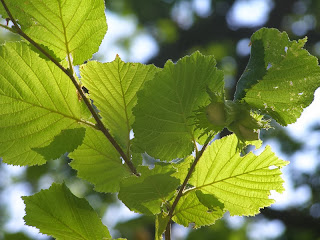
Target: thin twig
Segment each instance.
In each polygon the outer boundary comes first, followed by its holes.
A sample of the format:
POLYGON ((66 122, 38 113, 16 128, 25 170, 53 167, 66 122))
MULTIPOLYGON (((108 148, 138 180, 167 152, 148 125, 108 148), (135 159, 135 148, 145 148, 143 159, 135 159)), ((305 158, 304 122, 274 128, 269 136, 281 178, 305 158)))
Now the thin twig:
POLYGON ((106 128, 102 122, 99 116, 94 109, 89 100, 85 95, 73 74, 71 69, 67 69, 63 67, 60 63, 38 44, 34 41, 26 34, 23 32, 13 17, 6 4, 4 0, 0 0, 3 6, 14 26, 14 31, 25 39, 42 53, 52 62, 59 68, 69 77, 76 88, 81 97, 94 118, 95 119, 97 128, 103 133, 113 146, 118 152, 133 174, 140 176, 133 164, 129 158, 124 152, 120 146, 112 136, 106 128))
MULTIPOLYGON (((207 139, 201 150, 202 151, 199 151, 186 176, 173 203, 168 214, 169 218, 169 220, 166 229, 165 237, 167 236, 167 230, 170 231, 171 220, 173 216, 174 211, 179 201, 183 194, 183 192, 194 170, 202 155, 209 143, 212 138, 212 135, 210 135, 207 139)), ((170 240, 170 234, 169 232, 168 239, 166 238, 164 239, 169 240, 170 240)))

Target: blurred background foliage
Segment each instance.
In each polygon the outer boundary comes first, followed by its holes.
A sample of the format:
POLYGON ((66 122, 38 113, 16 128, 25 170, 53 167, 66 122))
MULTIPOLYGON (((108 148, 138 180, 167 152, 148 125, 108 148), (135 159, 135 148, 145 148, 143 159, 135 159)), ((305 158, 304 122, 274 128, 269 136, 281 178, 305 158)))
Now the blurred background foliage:
MULTIPOLYGON (((118 0, 107 0, 106 7, 109 25, 109 33, 106 38, 113 37, 111 31, 113 19, 118 19, 123 24, 114 31, 123 31, 112 41, 107 41, 95 58, 104 61, 107 55, 112 59, 117 52, 126 61, 140 61, 162 67, 168 59, 176 60, 198 49, 204 54, 213 54, 217 60, 219 68, 225 72, 227 98, 232 99, 236 83, 243 71, 249 59, 249 37, 261 27, 273 27, 287 32, 290 38, 296 40, 308 35, 308 42, 306 47, 311 54, 320 57, 320 1, 304 0, 283 0, 279 1, 265 0, 118 0)), ((272 144, 280 157, 291 162, 285 173, 287 183, 286 187, 290 194, 286 194, 284 203, 262 210, 262 214, 250 218, 240 217, 225 217, 214 225, 196 230, 173 225, 173 239, 198 239, 209 240, 213 239, 240 240, 249 239, 312 240, 320 239, 320 166, 319 162, 320 144, 320 119, 313 119, 303 126, 302 135, 296 135, 291 128, 283 128, 274 124, 274 128, 261 134, 262 139, 268 143, 272 144)), ((22 195, 28 195, 50 186, 53 181, 66 182, 76 196, 85 197, 96 210, 107 226, 111 228, 114 237, 126 237, 130 240, 146 240, 153 239, 154 231, 154 218, 130 213, 116 199, 116 195, 95 193, 91 185, 77 178, 76 173, 68 165, 70 159, 66 156, 41 166, 26 168, 11 167, 0 163, 0 239, 10 240, 51 239, 30 228, 22 227, 23 208, 14 201, 22 195)), ((0 31, 0 42, 20 39, 6 31, 0 31)))

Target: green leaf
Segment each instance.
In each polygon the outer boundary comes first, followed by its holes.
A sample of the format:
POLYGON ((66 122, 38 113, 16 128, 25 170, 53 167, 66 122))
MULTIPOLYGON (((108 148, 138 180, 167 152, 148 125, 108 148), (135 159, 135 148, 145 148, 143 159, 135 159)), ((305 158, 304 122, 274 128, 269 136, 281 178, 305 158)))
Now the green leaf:
POLYGON ((24 219, 27 225, 36 227, 44 234, 50 235, 59 240, 71 239, 78 240, 112 239, 106 226, 103 225, 100 218, 85 199, 74 196, 66 186, 65 184, 54 184, 47 190, 42 190, 32 196, 28 196, 22 197, 26 206, 26 215, 24 219))
POLYGON ((209 89, 217 95, 223 95, 223 89, 224 85, 223 81, 222 72, 215 68, 216 62, 213 56, 204 56, 197 52, 189 56, 181 59, 175 64, 170 61, 167 62, 163 70, 155 75, 154 79, 148 82, 143 90, 138 93, 138 104, 134 109, 134 113, 136 120, 133 126, 137 144, 150 155, 156 158, 169 161, 175 158, 182 158, 191 154, 194 149, 195 143, 200 134, 195 128, 193 116, 195 111, 201 106, 207 106, 210 102, 210 97, 206 90, 209 89))
POLYGON ((119 185, 121 180, 126 177, 130 176, 130 172, 126 165, 123 164, 118 153, 111 144, 99 130, 91 129, 87 129, 85 138, 82 145, 68 156, 74 160, 70 164, 72 168, 78 171, 78 177, 82 178, 94 184, 96 191, 105 192, 115 192, 119 191, 119 185))
MULTIPOLYGON (((216 141, 206 149, 201 159, 197 165, 193 174, 190 180, 190 184, 194 186, 196 190, 200 190, 202 193, 211 195, 220 202, 224 204, 224 210, 228 210, 231 215, 244 215, 248 216, 258 214, 260 208, 269 206, 275 201, 269 198, 271 190, 275 190, 280 193, 284 190, 280 169, 289 162, 278 159, 268 146, 258 157, 251 152, 243 157, 240 156, 240 152, 236 147, 238 143, 237 137, 233 134, 216 141)), ((214 201, 212 204, 217 205, 214 201)))
POLYGON ((238 84, 235 99, 242 99, 252 107, 261 110, 262 113, 270 115, 273 118, 280 124, 285 126, 296 121, 300 116, 304 108, 313 102, 314 92, 320 85, 320 69, 317 58, 309 54, 307 50, 302 49, 306 41, 306 38, 298 41, 290 41, 286 33, 281 33, 275 29, 268 29, 264 28, 253 34, 251 41, 252 45, 251 56, 248 65, 238 84))
POLYGON ((82 78, 82 82, 89 91, 89 97, 93 100, 94 104, 99 110, 103 122, 110 130, 110 131, 117 141, 126 149, 128 149, 130 145, 130 132, 132 128, 131 126, 134 121, 134 117, 132 113, 132 108, 136 105, 137 99, 136 92, 142 88, 145 82, 153 78, 154 74, 160 70, 153 65, 145 65, 138 63, 124 63, 118 55, 113 62, 107 63, 101 63, 94 61, 89 61, 86 65, 82 65, 80 69, 82 78))
POLYGON ((251 55, 247 66, 244 72, 238 82, 236 88, 235 99, 238 100, 242 99, 245 95, 247 89, 249 89, 256 84, 268 73, 267 69, 269 64, 275 65, 280 62, 284 55, 286 47, 292 46, 285 32, 281 33, 276 29, 272 29, 262 28, 253 34, 251 38, 251 55))
POLYGON ((196 228, 203 226, 212 224, 223 216, 224 211, 217 206, 216 211, 212 211, 207 207, 200 202, 194 190, 191 192, 181 197, 174 212, 173 221, 186 227, 188 227, 191 223, 196 228))
POLYGON ((120 191, 118 197, 129 209, 136 212, 143 213, 149 215, 154 215, 160 213, 162 205, 166 203, 173 195, 180 182, 179 180, 170 175, 176 171, 170 164, 161 164, 159 163, 151 170, 144 166, 140 166, 137 170, 141 173, 140 177, 133 176, 129 178, 124 179, 121 184, 120 191))
POLYGON ((40 148, 35 148, 31 149, 42 155, 47 160, 53 160, 59 158, 61 155, 61 153, 68 153, 74 151, 78 146, 82 144, 85 134, 86 129, 84 128, 73 128, 75 129, 70 129, 62 130, 60 134, 56 136, 52 142, 47 146, 40 148))
MULTIPOLYGON (((84 1, 72 0, 65 1, 47 0, 7 0, 6 2, 15 19, 17 19, 23 31, 38 43, 45 45, 55 53, 58 58, 65 59, 68 55, 72 56, 74 65, 82 64, 86 60, 92 57, 93 53, 97 52, 100 44, 107 31, 107 25, 104 11, 105 9, 104 0, 88 0, 84 1)), ((3 9, 0 11, 3 13, 3 9)))
MULTIPOLYGON (((7 43, 4 45, 0 46, 0 63, 1 67, 0 84, 0 146, 1 144, 0 154, 3 158, 4 162, 17 165, 29 165, 44 164, 47 160, 42 156, 31 149, 35 148, 41 148, 48 145, 62 130, 79 127, 79 123, 88 124, 82 117, 82 106, 78 99, 76 90, 69 78, 57 67, 53 63, 43 60, 24 43, 7 43)), ((64 154, 65 149, 59 153, 64 154)))

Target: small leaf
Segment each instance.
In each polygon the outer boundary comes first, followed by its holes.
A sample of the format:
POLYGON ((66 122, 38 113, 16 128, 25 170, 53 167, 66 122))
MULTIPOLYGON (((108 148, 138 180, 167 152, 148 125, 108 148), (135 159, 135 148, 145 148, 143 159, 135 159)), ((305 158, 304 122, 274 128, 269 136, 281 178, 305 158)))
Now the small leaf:
POLYGON ((130 132, 132 128, 131 126, 134 121, 134 117, 132 113, 132 108, 136 105, 137 99, 136 93, 143 87, 145 82, 153 78, 155 73, 160 70, 153 65, 146 65, 138 63, 124 63, 118 55, 113 62, 105 63, 100 63, 95 61, 91 61, 86 64, 81 66, 80 70, 82 78, 81 80, 84 85, 89 91, 89 97, 93 100, 94 104, 99 110, 103 122, 108 128, 117 141, 126 149, 128 149, 130 145, 130 132))
POLYGON ((78 177, 82 178, 94 184, 96 191, 105 192, 115 192, 119 191, 119 185, 121 180, 126 177, 130 176, 130 172, 126 165, 123 164, 118 153, 111 144, 100 131, 90 128, 86 129, 86 135, 82 145, 69 155, 73 160, 70 164, 72 168, 78 171, 78 177))
POLYGON ((101 220, 96 213, 85 199, 74 196, 66 186, 65 184, 54 184, 47 190, 42 190, 32 196, 28 196, 22 197, 26 205, 26 215, 24 219, 27 225, 36 227, 44 234, 50 235, 59 240, 71 239, 84 240, 111 239, 108 229, 102 224, 101 220))
POLYGON ((142 166, 137 169, 141 173, 141 177, 132 176, 132 177, 124 179, 121 184, 120 191, 118 196, 127 206, 130 210, 149 215, 154 215, 160 213, 162 205, 166 203, 173 195, 180 182, 179 180, 170 175, 175 172, 175 169, 169 164, 164 165, 159 163, 151 171, 146 167, 142 166))
POLYGON ((208 88, 217 95, 223 95, 223 88, 224 86, 222 72, 215 67, 216 62, 213 56, 204 56, 197 52, 190 56, 182 58, 175 64, 170 61, 166 63, 164 68, 161 72, 157 73, 153 79, 147 83, 144 89, 138 93, 138 103, 134 110, 134 114, 136 118, 133 128, 137 144, 150 155, 158 159, 169 161, 178 158, 183 158, 191 154, 194 149, 195 143, 197 139, 201 134, 195 127, 193 116, 195 111, 201 106, 207 106, 210 102, 210 97, 207 91, 208 88))
POLYGON ((280 168, 288 164, 288 162, 278 159, 268 146, 258 157, 251 152, 243 157, 240 156, 240 152, 236 147, 238 143, 237 137, 233 134, 216 141, 206 149, 202 157, 196 167, 194 173, 189 181, 195 188, 205 194, 210 194, 220 202, 224 204, 224 209, 229 211, 231 215, 244 215, 248 216, 258 214, 260 208, 269 206, 275 201, 269 198, 271 190, 275 190, 280 193, 284 190, 280 168))
POLYGON ((71 152, 75 150, 78 146, 82 144, 85 134, 86 129, 84 128, 76 128, 72 129, 62 130, 60 134, 54 137, 54 140, 47 146, 40 148, 33 148, 33 150, 40 154, 47 160, 53 160, 59 158, 62 154, 71 152))

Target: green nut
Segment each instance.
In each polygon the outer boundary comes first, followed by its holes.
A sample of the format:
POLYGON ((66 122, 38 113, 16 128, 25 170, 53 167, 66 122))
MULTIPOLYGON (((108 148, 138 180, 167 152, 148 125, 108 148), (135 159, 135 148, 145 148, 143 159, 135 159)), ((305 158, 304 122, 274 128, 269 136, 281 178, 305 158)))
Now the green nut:
POLYGON ((222 127, 226 126, 226 118, 225 107, 224 103, 220 102, 216 102, 214 103, 210 103, 206 108, 206 115, 209 122, 216 126, 222 127))

